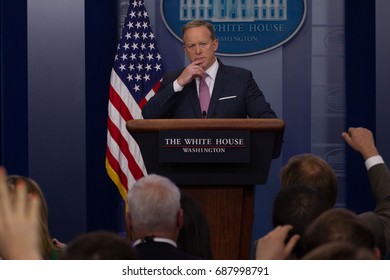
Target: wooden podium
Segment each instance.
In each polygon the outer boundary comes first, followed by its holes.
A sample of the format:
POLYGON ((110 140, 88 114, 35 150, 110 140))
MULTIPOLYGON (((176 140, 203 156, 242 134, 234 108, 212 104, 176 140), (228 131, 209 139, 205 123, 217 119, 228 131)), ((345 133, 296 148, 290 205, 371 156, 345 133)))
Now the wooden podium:
POLYGON ((279 157, 283 140, 284 126, 284 121, 280 119, 150 119, 146 120, 132 120, 127 123, 127 128, 129 132, 139 145, 146 168, 149 174, 153 173, 163 175, 169 178, 178 185, 183 192, 187 192, 196 199, 204 209, 210 225, 212 249, 215 259, 249 259, 250 255, 253 218, 254 196, 254 189, 255 185, 266 183, 272 159, 279 157), (180 154, 185 149, 196 152, 180 154), (192 142, 179 140, 191 138, 192 142))

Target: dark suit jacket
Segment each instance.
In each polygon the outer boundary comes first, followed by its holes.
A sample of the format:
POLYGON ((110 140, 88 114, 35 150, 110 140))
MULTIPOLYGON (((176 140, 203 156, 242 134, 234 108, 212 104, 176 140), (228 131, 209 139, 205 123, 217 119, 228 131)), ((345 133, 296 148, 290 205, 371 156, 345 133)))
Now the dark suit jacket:
POLYGON ((198 257, 184 253, 177 248, 170 244, 163 242, 158 242, 150 241, 141 243, 134 247, 139 259, 146 260, 193 260, 200 259, 198 257))
POLYGON ((387 166, 384 164, 377 164, 372 167, 368 170, 368 174, 372 191, 376 201, 376 207, 374 211, 362 213, 359 217, 374 233, 382 253, 382 254, 387 255, 390 253, 390 173, 387 166))
MULTIPOLYGON (((276 118, 276 115, 272 109, 254 80, 251 71, 241 68, 223 65, 219 60, 219 66, 207 114, 207 118, 276 118)), ((158 92, 147 102, 142 111, 144 119, 175 118, 200 118, 204 117, 201 111, 195 80, 185 86, 181 92, 174 92, 173 83, 178 77, 183 70, 169 73, 165 75, 158 92)))

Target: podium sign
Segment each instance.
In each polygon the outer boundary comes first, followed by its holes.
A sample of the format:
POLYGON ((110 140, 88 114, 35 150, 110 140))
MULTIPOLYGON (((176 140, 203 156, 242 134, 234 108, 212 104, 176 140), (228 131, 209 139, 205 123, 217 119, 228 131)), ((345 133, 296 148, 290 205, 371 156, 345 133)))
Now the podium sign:
POLYGON ((266 184, 270 165, 273 158, 277 158, 280 155, 284 130, 284 122, 280 119, 147 119, 147 120, 132 120, 127 123, 127 129, 138 144, 148 173, 156 173, 171 178, 177 185, 256 185, 256 184, 266 184), (170 146, 180 141, 183 144, 183 139, 196 139, 198 136, 205 139, 231 139, 227 141, 238 141, 239 144, 242 138, 246 148, 236 148, 236 153, 242 152, 241 158, 234 162, 235 155, 228 159, 225 158, 219 162, 215 155, 207 155, 204 153, 192 161, 174 153, 179 153, 179 149, 168 147, 164 152, 161 141, 167 141, 163 139, 172 139, 166 143, 170 146), (175 131, 182 136, 175 136, 175 131), (248 152, 248 161, 245 161, 248 152), (225 159, 231 162, 223 162, 225 159), (244 136, 249 132, 249 136, 244 136))
POLYGON ((235 130, 229 131, 212 131, 202 130, 198 131, 168 130, 159 132, 159 162, 168 163, 198 162, 209 163, 248 163, 250 159, 250 136, 249 131, 239 131, 235 130))

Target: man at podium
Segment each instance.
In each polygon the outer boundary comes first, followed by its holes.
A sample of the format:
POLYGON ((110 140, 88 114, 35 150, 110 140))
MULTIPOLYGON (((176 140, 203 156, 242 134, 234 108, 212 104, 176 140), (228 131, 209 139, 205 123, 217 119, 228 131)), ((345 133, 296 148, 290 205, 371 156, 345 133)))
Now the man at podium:
POLYGON ((277 117, 253 78, 252 72, 242 68, 224 65, 215 55, 218 44, 213 25, 208 22, 200 20, 195 20, 187 23, 182 30, 184 51, 190 62, 188 66, 181 70, 169 73, 164 76, 158 92, 143 107, 142 114, 145 119, 180 118, 275 118, 277 117))

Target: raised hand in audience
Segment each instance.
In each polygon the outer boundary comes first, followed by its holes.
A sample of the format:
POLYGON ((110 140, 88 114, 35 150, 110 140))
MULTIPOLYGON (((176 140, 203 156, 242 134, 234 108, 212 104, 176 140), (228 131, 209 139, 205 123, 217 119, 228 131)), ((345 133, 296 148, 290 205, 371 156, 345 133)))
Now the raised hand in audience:
POLYGON ((294 247, 299 240, 300 236, 296 234, 292 236, 288 240, 289 232, 294 228, 290 225, 286 225, 282 226, 278 226, 256 242, 255 255, 255 259, 260 260, 281 260, 285 259, 289 257, 294 247))
POLYGON ((342 136, 349 146, 362 155, 365 160, 373 156, 380 155, 375 145, 374 139, 373 135, 371 131, 365 128, 360 127, 356 128, 352 127, 348 129, 348 132, 342 132, 342 136))
POLYGON ((15 194, 11 194, 7 182, 7 175, 4 167, 0 167, 0 254, 1 258, 18 260, 23 259, 41 259, 40 250, 39 223, 39 210, 40 200, 35 196, 28 196, 27 193, 25 184, 16 184, 15 194))

